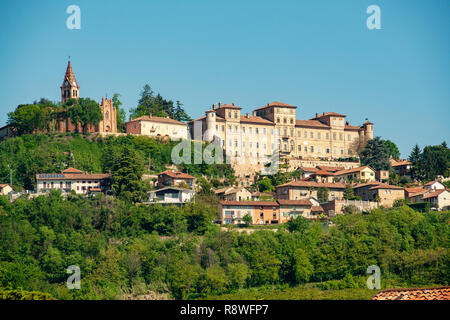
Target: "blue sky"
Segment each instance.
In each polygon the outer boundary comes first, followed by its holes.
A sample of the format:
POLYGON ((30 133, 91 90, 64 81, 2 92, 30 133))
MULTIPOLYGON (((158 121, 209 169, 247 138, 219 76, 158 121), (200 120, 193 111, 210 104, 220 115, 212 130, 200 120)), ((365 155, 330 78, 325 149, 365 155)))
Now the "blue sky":
POLYGON ((269 1, 212 1, 171 1, 27 1, 20 0, 0 2, 0 126, 7 121, 7 114, 19 104, 28 103, 43 97, 59 101, 61 85, 69 54, 80 88, 80 95, 100 101, 102 95, 112 96, 114 92, 120 93, 125 109, 135 107, 142 87, 147 83, 167 98, 181 101, 192 118, 199 117, 214 103, 235 103, 248 112, 269 102, 280 101, 298 106, 297 119, 309 119, 317 113, 332 111, 346 114, 351 124, 359 125, 367 118, 375 123, 375 134, 396 142, 403 156, 407 156, 416 142, 421 146, 450 141, 450 0, 419 1, 411 0, 367 1, 363 0, 269 1), (76 3, 81 9, 81 30, 69 30, 66 26, 66 7, 76 3), (374 3, 381 8, 381 30, 369 30, 366 26, 366 8, 374 3))

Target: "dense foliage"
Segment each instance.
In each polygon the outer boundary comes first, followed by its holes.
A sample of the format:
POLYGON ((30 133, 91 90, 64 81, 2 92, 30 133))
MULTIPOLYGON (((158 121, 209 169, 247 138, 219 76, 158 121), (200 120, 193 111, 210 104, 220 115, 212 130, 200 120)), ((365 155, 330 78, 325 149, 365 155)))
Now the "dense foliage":
POLYGON ((375 264, 381 267, 383 283, 387 286, 398 285, 403 286, 441 284, 449 284, 449 256, 448 243, 450 212, 436 212, 418 213, 407 207, 400 207, 389 210, 377 209, 368 214, 351 214, 338 216, 333 220, 335 224, 327 230, 319 222, 311 223, 301 218, 289 224, 287 230, 281 226, 276 229, 258 230, 250 234, 221 230, 211 222, 216 216, 216 205, 200 198, 184 207, 140 206, 109 197, 89 199, 70 195, 66 200, 55 192, 47 196, 42 196, 29 200, 20 198, 11 204, 5 197, 0 197, 0 287, 10 290, 19 289, 45 292, 58 299, 106 299, 121 298, 124 294, 153 292, 168 293, 175 298, 197 298, 235 292, 241 289, 272 285, 294 286, 308 282, 320 282, 328 288, 360 287, 358 277, 365 277, 367 266, 375 264), (81 290, 68 290, 65 286, 68 265, 78 265, 81 270, 81 290))

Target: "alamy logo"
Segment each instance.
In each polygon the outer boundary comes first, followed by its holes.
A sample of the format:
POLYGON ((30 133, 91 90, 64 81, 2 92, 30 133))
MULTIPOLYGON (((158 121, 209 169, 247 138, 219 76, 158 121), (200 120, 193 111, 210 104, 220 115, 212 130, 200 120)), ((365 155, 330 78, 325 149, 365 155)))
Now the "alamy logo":
POLYGON ((81 11, 79 6, 75 5, 71 5, 67 7, 66 12, 66 13, 71 15, 66 19, 66 25, 68 29, 72 30, 73 29, 81 29, 81 11))
POLYGON ((367 28, 370 30, 377 29, 381 29, 381 11, 379 6, 375 5, 371 5, 367 8, 366 13, 368 14, 372 14, 367 18, 366 22, 367 28))
POLYGON ((67 268, 66 272, 69 274, 73 274, 67 279, 66 285, 67 283, 67 288, 72 290, 73 289, 80 289, 81 287, 81 274, 79 266, 75 265, 71 265, 67 268))
POLYGON ((381 276, 381 272, 379 267, 375 265, 372 265, 367 268, 367 274, 371 274, 372 275, 368 277, 367 282, 367 288, 370 289, 381 289, 381 281, 380 283, 381 276))

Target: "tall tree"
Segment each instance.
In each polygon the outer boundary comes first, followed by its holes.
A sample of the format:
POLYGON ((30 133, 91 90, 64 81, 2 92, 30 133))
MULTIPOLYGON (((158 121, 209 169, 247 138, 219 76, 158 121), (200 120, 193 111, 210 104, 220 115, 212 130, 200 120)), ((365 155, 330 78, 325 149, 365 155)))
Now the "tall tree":
POLYGON ((421 158, 419 162, 419 167, 422 171, 425 179, 430 180, 435 179, 439 175, 447 176, 450 165, 450 150, 441 145, 437 145, 435 146, 426 146, 423 151, 421 158))
POLYGON ((391 157, 396 160, 398 160, 400 157, 400 153, 398 148, 396 144, 389 140, 383 140, 384 143, 388 149, 389 155, 391 157))
POLYGON ((114 105, 116 109, 117 121, 117 126, 118 132, 125 132, 126 130, 125 126, 126 118, 126 114, 125 110, 121 107, 122 103, 119 99, 120 94, 118 93, 114 93, 112 100, 114 105))
POLYGON ((375 170, 389 170, 390 166, 389 157, 389 151, 385 143, 380 137, 376 137, 376 138, 369 140, 366 145, 364 149, 361 153, 361 163, 364 165, 368 165, 375 170))
POLYGON ((413 148, 408 158, 412 165, 411 172, 411 177, 414 179, 421 179, 422 175, 420 165, 421 154, 422 152, 417 143, 413 148))

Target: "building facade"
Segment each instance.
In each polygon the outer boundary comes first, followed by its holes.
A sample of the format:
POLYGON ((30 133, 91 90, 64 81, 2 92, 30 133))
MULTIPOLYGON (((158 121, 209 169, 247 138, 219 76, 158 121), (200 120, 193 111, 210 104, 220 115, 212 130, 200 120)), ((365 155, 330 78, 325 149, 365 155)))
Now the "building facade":
POLYGON ((318 199, 318 192, 319 188, 328 188, 328 200, 332 200, 336 199, 338 200, 343 199, 343 195, 345 187, 345 184, 341 183, 324 183, 313 181, 290 181, 290 182, 280 185, 276 187, 277 199, 282 200, 297 200, 311 198, 318 199))
POLYGON ((36 174, 36 188, 38 193, 47 192, 53 190, 59 190, 64 193, 69 193, 73 190, 78 194, 86 194, 92 189, 96 190, 100 189, 101 192, 106 192, 111 190, 111 182, 112 178, 111 174, 91 173, 86 173, 80 170, 73 168, 69 168, 58 174, 52 173, 42 173, 36 174))
POLYGON ((165 170, 157 175, 157 188, 161 188, 169 186, 173 186, 176 187, 185 184, 192 188, 196 187, 195 186, 195 178, 187 173, 179 172, 172 170, 165 170))
POLYGON ((188 139, 188 133, 187 124, 167 117, 156 117, 151 115, 149 116, 144 116, 133 119, 130 119, 130 121, 126 122, 126 133, 143 135, 155 137, 168 138, 172 140, 188 139))
POLYGON ((223 224, 241 224, 245 223, 243 219, 246 215, 252 216, 252 224, 277 224, 280 222, 279 209, 279 205, 277 202, 267 201, 219 201, 219 221, 223 224))
POLYGON ((373 139, 373 123, 367 121, 362 126, 352 126, 345 119, 345 115, 332 112, 318 114, 310 120, 298 120, 296 114, 297 107, 280 102, 272 102, 262 107, 255 109, 252 116, 248 114, 241 115, 241 108, 233 104, 219 104, 206 112, 205 116, 189 122, 190 135, 196 140, 212 141, 216 138, 229 155, 247 160, 252 159, 257 162, 265 160, 263 156, 269 156, 279 150, 281 156, 287 156, 297 158, 311 157, 328 159, 350 157, 355 156, 354 145, 358 139, 373 139), (196 127, 196 122, 201 123, 201 136, 196 127))

